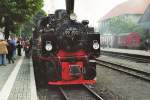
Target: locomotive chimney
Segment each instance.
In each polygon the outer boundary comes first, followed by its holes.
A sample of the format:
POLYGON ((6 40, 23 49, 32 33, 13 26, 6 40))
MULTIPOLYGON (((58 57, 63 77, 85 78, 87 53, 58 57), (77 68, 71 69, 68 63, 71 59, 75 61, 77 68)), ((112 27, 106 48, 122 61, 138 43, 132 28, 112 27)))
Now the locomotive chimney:
POLYGON ((66 0, 66 9, 68 14, 70 15, 70 14, 74 13, 74 0, 66 0))

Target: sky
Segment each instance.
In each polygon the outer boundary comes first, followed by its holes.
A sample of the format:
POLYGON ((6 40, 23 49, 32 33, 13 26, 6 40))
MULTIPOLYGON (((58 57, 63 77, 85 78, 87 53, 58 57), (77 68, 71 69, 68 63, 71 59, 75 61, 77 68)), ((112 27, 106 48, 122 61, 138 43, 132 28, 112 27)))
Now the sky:
MULTIPOLYGON (((75 11, 74 11, 77 16, 77 20, 81 21, 84 20, 89 20, 90 24, 90 26, 98 27, 96 26, 98 26, 98 22, 100 19, 101 18, 105 15, 113 8, 117 5, 123 2, 128 1, 126 0, 74 0, 75 2, 75 11)), ((53 12, 57 9, 65 9, 65 0, 44 0, 44 5, 43 9, 48 13, 55 13, 53 12)))

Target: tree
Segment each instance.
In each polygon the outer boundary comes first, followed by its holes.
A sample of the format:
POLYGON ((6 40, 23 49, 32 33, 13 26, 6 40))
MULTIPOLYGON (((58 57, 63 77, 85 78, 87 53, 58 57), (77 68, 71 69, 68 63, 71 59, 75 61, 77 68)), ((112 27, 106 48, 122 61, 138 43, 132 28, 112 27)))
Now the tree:
POLYGON ((38 13, 34 15, 30 20, 23 24, 22 31, 21 30, 22 35, 24 35, 26 37, 32 36, 31 35, 33 27, 34 29, 37 25, 37 23, 39 19, 46 16, 46 12, 42 10, 41 10, 37 12, 38 13))
POLYGON ((5 33, 4 31, 6 38, 7 39, 9 35, 10 30, 11 31, 16 31, 13 29, 18 29, 21 24, 29 20, 30 20, 30 17, 31 19, 33 15, 34 15, 42 8, 43 4, 43 0, 1 0, 0 3, 0 27, 5 27, 5 33))
POLYGON ((117 34, 121 34, 125 33, 136 32, 141 36, 142 44, 143 44, 146 38, 146 33, 144 29, 144 27, 143 29, 140 25, 139 26, 137 22, 133 21, 134 20, 130 17, 122 16, 117 16, 119 17, 115 17, 109 20, 110 21, 108 26, 112 33, 117 34))
POLYGON ((144 29, 137 24, 137 22, 133 21, 133 19, 129 17, 123 16, 117 16, 119 17, 115 17, 109 20, 109 25, 108 26, 112 33, 120 34, 123 33, 136 32, 140 34, 141 35, 145 34, 144 33, 144 29))

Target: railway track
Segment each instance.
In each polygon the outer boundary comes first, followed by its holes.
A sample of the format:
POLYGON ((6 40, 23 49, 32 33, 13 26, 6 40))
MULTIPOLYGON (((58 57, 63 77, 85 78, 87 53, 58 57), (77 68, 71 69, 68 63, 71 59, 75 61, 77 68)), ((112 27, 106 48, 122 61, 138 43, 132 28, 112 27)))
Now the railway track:
POLYGON ((137 55, 136 56, 134 55, 135 56, 121 53, 117 53, 111 52, 102 51, 102 54, 105 55, 109 56, 116 57, 123 59, 125 59, 137 62, 140 63, 138 62, 143 63, 150 63, 150 59, 148 58, 141 57, 137 55))
POLYGON ((43 89, 39 90, 38 88, 38 94, 39 100, 102 100, 104 99, 100 96, 86 85, 72 85, 68 86, 50 86, 46 89, 43 89))
POLYGON ((79 86, 67 87, 59 87, 60 90, 65 99, 66 100, 102 100, 104 99, 100 96, 86 85, 77 85, 79 86))
POLYGON ((37 87, 37 91, 38 97, 39 99, 37 100, 65 100, 64 97, 59 90, 58 87, 52 86, 48 86, 50 87, 41 88, 37 87))
POLYGON ((109 62, 104 60, 94 59, 96 60, 98 65, 107 67, 111 69, 119 71, 127 74, 141 79, 142 80, 144 80, 150 82, 150 73, 148 72, 141 71, 136 69, 130 68, 124 65, 119 64, 111 62, 109 62))

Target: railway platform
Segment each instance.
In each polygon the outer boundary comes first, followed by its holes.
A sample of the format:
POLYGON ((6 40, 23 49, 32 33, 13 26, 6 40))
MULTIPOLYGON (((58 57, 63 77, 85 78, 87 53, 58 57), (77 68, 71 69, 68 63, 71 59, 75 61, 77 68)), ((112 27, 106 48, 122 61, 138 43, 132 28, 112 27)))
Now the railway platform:
POLYGON ((32 63, 31 59, 27 59, 26 57, 22 56, 21 57, 17 57, 16 62, 13 64, 7 64, 7 66, 0 66, 0 100, 38 100, 37 95, 35 81, 33 69, 32 63))
POLYGON ((125 49, 111 48, 101 48, 102 51, 114 52, 118 53, 122 53, 129 54, 142 56, 146 56, 150 57, 150 51, 138 50, 125 49))

